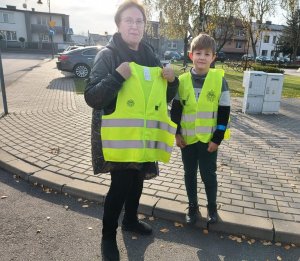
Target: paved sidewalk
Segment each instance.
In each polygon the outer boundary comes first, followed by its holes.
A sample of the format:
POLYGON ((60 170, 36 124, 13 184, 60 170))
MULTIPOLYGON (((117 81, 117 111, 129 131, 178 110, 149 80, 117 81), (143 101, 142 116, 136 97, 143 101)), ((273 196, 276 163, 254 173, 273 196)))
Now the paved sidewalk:
MULTIPOLYGON (((270 240, 300 243, 300 99, 283 99, 279 115, 249 115, 241 113, 242 99, 235 97, 232 101, 232 140, 223 142, 219 150, 218 175, 219 188, 218 197, 220 222, 209 228, 213 230, 246 235, 270 240)), ((90 139, 91 110, 85 103, 83 95, 75 95, 73 78, 62 75, 55 67, 55 61, 49 60, 33 70, 6 89, 7 95, 9 114, 0 119, 0 167, 13 172, 32 183, 36 182, 69 194, 103 202, 110 182, 109 174, 93 175, 91 166, 90 139)), ((160 164, 161 175, 155 179, 145 182, 140 211, 158 217, 179 221, 183 221, 187 200, 183 178, 183 168, 179 149, 174 147, 171 159, 168 164, 160 164)), ((196 226, 205 227, 206 205, 204 188, 199 178, 199 201, 203 218, 196 226)))

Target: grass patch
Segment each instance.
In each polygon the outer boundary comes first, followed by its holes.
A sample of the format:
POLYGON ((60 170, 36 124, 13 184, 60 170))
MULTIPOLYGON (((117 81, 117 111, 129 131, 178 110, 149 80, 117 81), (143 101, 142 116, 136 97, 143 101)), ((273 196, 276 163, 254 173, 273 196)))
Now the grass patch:
MULTIPOLYGON (((225 79, 227 80, 230 90, 231 96, 234 97, 243 97, 244 93, 244 87, 242 86, 243 76, 243 72, 237 72, 230 68, 223 68, 223 64, 219 62, 216 63, 216 68, 220 68, 225 70, 225 79)), ((283 86, 282 97, 292 98, 300 98, 300 76, 284 75, 284 81, 283 86)), ((180 69, 184 66, 182 66, 182 62, 178 62, 171 65, 174 70, 177 76, 183 73, 184 72, 180 69)), ((189 64, 189 68, 191 68, 192 64, 189 64)))
POLYGON ((74 77, 75 89, 76 94, 83 94, 85 89, 86 84, 85 79, 75 78, 74 77))

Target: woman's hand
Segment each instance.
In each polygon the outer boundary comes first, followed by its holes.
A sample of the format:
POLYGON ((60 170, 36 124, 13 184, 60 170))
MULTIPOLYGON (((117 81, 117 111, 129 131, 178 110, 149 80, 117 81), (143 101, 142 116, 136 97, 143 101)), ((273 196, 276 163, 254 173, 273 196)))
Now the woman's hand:
POLYGON ((128 62, 124 62, 120 64, 116 69, 116 70, 126 81, 131 75, 131 69, 128 62))
POLYGON ((176 141, 176 145, 181 148, 184 148, 186 145, 186 141, 185 143, 184 139, 181 134, 176 134, 175 137, 176 141))
POLYGON ((173 82, 175 79, 175 75, 173 69, 169 67, 163 67, 162 71, 162 75, 164 79, 165 78, 168 82, 173 82))

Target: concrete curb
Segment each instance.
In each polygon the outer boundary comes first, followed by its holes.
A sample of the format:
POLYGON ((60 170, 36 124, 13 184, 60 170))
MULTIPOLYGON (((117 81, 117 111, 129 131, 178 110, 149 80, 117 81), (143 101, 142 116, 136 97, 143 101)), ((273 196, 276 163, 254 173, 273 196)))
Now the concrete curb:
MULTIPOLYGON (((109 188, 103 185, 82 180, 75 179, 57 174, 53 172, 41 169, 37 167, 27 163, 0 149, 0 167, 9 172, 14 174, 31 183, 37 183, 58 191, 62 193, 67 193, 72 196, 80 197, 103 204, 109 188)), ((219 222, 209 227, 210 231, 222 232, 235 235, 242 235, 253 238, 290 243, 300 244, 300 223, 277 220, 223 211, 219 211, 219 222)), ((139 208, 139 212, 159 218, 184 223, 186 208, 186 204, 170 200, 142 195, 139 208)), ((207 227, 206 221, 207 209, 200 209, 201 218, 197 222, 196 227, 203 228, 207 227)))

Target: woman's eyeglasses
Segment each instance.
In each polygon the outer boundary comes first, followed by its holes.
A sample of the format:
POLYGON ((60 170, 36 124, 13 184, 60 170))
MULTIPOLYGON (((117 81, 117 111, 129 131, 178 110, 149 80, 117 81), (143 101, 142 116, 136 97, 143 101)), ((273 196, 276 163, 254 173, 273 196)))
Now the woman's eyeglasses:
POLYGON ((144 20, 141 19, 137 19, 135 22, 134 19, 130 18, 126 18, 122 20, 126 25, 130 26, 134 26, 135 23, 137 27, 141 27, 144 26, 144 20))

